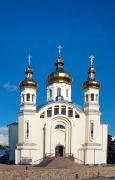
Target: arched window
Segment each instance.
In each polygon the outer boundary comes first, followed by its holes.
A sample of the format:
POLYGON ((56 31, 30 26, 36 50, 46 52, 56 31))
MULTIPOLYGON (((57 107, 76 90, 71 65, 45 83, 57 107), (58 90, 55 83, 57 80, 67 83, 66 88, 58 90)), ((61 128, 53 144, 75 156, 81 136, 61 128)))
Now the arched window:
POLYGON ((65 129, 65 127, 63 125, 59 124, 55 126, 55 129, 65 129))
POLYGON ((30 101, 30 94, 28 93, 26 97, 26 100, 29 101, 30 101))
POLYGON ((94 101, 94 94, 91 94, 91 101, 94 101))
POLYGON ((86 94, 86 102, 88 102, 88 94, 86 94))
POLYGON ((52 97, 52 89, 50 89, 49 92, 49 96, 52 97))
POLYGON ((22 95, 22 100, 24 103, 24 95, 22 95))
POLYGON ((61 88, 57 88, 57 96, 61 96, 61 88))
POLYGON ((34 102, 34 93, 32 96, 32 102, 34 102))
POLYGON ((68 89, 66 89, 66 97, 68 97, 68 89))
POLYGON ((26 121, 26 138, 29 138, 29 121, 26 121))
POLYGON ((92 120, 90 123, 90 135, 92 139, 94 136, 94 122, 92 120))
POLYGON ((98 101, 98 94, 96 94, 96 101, 98 101))

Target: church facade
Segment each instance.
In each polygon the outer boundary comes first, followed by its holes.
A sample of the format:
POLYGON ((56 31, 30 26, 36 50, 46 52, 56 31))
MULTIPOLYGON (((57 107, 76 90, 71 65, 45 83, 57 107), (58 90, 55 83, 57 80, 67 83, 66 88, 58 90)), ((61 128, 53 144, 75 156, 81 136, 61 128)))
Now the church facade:
MULTIPOLYGON (((71 75, 64 71, 64 63, 59 52, 59 54, 55 64, 56 68, 55 71, 48 75, 47 80, 47 101, 45 105, 37 107, 36 101, 37 95, 36 97, 38 85, 33 79, 33 68, 29 65, 26 69, 25 74, 25 78, 20 84, 20 111, 18 117, 18 123, 13 123, 9 125, 9 132, 10 154, 10 161, 14 160, 16 164, 39 164, 44 158, 49 157, 70 157, 74 158, 74 161, 81 164, 106 164, 107 160, 107 143, 108 125, 101 123, 101 114, 99 108, 99 96, 100 82, 95 79, 95 69, 91 62, 91 64, 88 70, 88 78, 83 84, 84 102, 82 107, 75 104, 72 101, 71 94, 72 96, 72 79, 71 75)), ((93 59, 93 56, 90 56, 91 60, 93 59)))

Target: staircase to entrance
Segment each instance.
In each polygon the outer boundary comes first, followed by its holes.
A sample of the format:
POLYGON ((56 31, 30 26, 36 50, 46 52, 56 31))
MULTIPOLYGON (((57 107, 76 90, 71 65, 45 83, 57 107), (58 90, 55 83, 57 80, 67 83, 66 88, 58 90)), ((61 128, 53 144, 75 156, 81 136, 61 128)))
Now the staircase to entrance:
POLYGON ((38 167, 53 168, 76 168, 77 166, 81 166, 79 165, 70 159, 65 157, 53 157, 49 158, 47 160, 47 158, 43 160, 40 164, 34 166, 38 167))

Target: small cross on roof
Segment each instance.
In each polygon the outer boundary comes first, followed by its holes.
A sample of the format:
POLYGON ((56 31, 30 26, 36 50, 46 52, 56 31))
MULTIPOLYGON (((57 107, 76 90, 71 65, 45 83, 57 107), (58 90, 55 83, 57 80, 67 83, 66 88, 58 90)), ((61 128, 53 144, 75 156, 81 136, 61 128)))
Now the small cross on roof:
POLYGON ((61 49, 64 48, 60 45, 57 47, 58 49, 59 56, 61 56, 61 49))

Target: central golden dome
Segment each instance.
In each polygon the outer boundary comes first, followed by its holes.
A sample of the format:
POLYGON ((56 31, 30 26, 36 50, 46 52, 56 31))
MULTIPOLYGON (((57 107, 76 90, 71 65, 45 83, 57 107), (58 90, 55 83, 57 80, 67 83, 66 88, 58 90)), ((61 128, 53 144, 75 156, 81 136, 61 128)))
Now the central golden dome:
POLYGON ((64 63, 61 57, 59 56, 55 64, 56 66, 56 71, 55 71, 48 75, 47 84, 48 85, 55 83, 64 83, 71 84, 72 80, 72 78, 68 73, 63 70, 63 67, 64 63))

